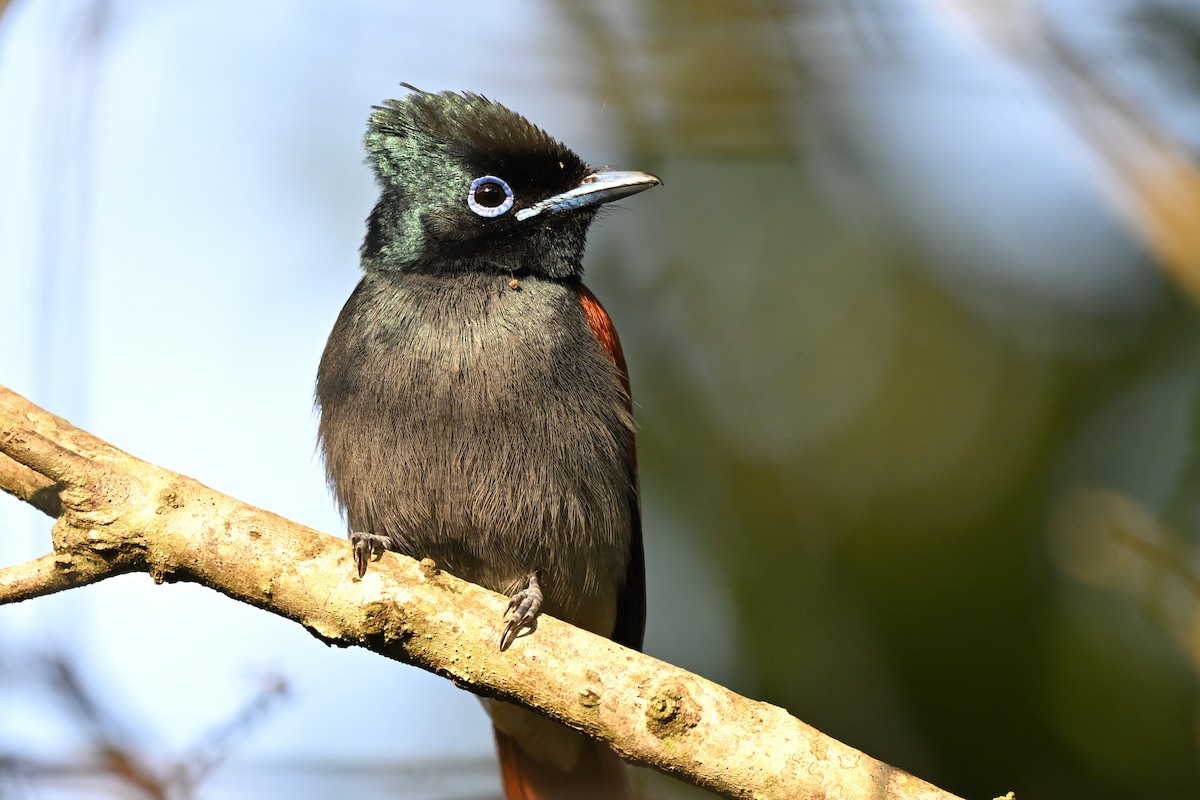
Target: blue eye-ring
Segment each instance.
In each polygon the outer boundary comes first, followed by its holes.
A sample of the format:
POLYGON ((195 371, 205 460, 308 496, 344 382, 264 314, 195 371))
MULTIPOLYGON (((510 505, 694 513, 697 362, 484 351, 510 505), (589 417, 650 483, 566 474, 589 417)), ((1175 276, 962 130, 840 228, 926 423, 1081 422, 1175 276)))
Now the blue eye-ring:
POLYGON ((490 218, 501 215, 508 211, 514 204, 514 195, 508 184, 500 178, 488 174, 475 179, 471 184, 467 200, 469 208, 477 215, 490 218))

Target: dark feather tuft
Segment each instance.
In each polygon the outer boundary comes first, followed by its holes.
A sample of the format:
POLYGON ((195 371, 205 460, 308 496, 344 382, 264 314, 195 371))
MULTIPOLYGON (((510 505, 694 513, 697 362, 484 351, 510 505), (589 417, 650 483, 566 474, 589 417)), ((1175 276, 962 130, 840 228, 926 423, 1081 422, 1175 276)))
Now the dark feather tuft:
POLYGON ((516 156, 534 157, 543 162, 565 162, 569 172, 574 173, 585 169, 583 161, 565 145, 526 118, 502 105, 476 93, 426 92, 417 90, 401 99, 385 101, 383 105, 374 107, 369 123, 371 132, 406 139, 413 139, 469 164, 492 163, 516 156))

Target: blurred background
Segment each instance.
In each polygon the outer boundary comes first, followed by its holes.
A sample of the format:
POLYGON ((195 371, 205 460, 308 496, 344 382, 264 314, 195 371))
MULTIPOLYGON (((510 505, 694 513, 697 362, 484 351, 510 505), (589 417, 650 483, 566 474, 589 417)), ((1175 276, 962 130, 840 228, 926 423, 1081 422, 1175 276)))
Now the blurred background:
MULTIPOLYGON (((1200 7, 1192 0, 801 0, 446 3, 190 0, 0 0, 0 382, 138 456, 322 530, 343 533, 316 455, 312 384, 325 336, 358 277, 357 250, 376 193, 359 145, 371 104, 402 93, 398 84, 482 92, 525 114, 594 162, 656 172, 666 186, 623 202, 593 229, 588 280, 618 323, 633 372, 648 554, 648 652, 790 711, 828 734, 967 798, 1190 798, 1200 797, 1200 324, 1200 7)), ((499 792, 487 720, 475 700, 444 681, 364 652, 330 650, 295 625, 201 588, 133 576, 0 609, 0 798, 495 798, 499 792)), ((48 551, 50 521, 9 498, 0 498, 0 563, 16 563, 48 551)), ((636 778, 646 798, 703 796, 643 770, 636 778)))

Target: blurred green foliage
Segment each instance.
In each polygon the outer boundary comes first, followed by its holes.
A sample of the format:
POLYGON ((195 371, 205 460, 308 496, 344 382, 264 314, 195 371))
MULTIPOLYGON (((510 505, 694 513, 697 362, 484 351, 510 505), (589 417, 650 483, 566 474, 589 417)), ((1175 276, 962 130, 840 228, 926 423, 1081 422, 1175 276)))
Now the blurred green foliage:
MULTIPOLYGON (((1155 255, 1126 240, 1124 257, 1145 299, 1122 306, 976 283, 968 264, 950 263, 892 207, 927 190, 877 168, 869 150, 886 147, 888 129, 864 130, 854 110, 872 103, 881 59, 915 83, 938 78, 888 47, 905 13, 880 3, 654 3, 622 6, 628 38, 588 3, 564 3, 585 43, 618 49, 597 55, 606 102, 624 104, 636 164, 665 176, 666 189, 636 212, 650 217, 646 239, 592 267, 631 350, 639 408, 641 461, 656 493, 699 539, 732 587, 742 671, 722 677, 744 692, 780 705, 844 741, 965 796, 1194 798, 1200 794, 1198 734, 1197 420, 1198 329, 1194 303, 1156 273, 1155 255)), ((1087 237, 1125 237, 1116 213, 1081 224, 1063 207, 1060 239, 1039 268, 1050 275, 1074 260, 1087 237)), ((979 129, 951 108, 933 124, 971 138, 979 129)), ((680 595, 663 616, 687 616, 690 600, 680 595)), ((1013 168, 1035 171, 1050 152, 1013 168)), ((969 228, 940 233, 972 239, 969 228)), ((980 233, 997 221, 975 218, 980 233)), ((945 208, 947 226, 962 218, 945 208)))

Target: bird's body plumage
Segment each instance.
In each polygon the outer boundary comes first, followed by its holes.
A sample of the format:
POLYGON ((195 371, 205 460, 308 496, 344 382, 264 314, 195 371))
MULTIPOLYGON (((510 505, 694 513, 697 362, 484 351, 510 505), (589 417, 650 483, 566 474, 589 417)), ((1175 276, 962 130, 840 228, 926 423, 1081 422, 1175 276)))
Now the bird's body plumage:
POLYGON ((511 289, 508 275, 466 272, 451 277, 416 274, 369 274, 345 306, 323 360, 319 390, 322 401, 321 433, 334 490, 344 501, 351 530, 389 533, 404 554, 433 558, 447 571, 507 595, 522 587, 533 569, 541 570, 546 612, 606 636, 612 636, 619 577, 627 572, 636 503, 630 470, 633 424, 621 373, 590 328, 575 283, 530 278, 511 289))
MULTIPOLYGON (((322 357, 317 384, 321 440, 331 485, 348 518, 360 573, 380 548, 433 559, 448 572, 527 602, 518 609, 518 629, 541 611, 640 649, 646 609, 631 399, 625 363, 611 319, 581 281, 583 246, 598 204, 658 183, 651 175, 591 171, 573 152, 518 115, 477 95, 417 92, 375 110, 365 143, 383 193, 370 217, 362 255, 366 274, 342 310, 322 357)), ((489 701, 509 798, 620 796, 620 763, 607 748, 522 709, 489 701)))

